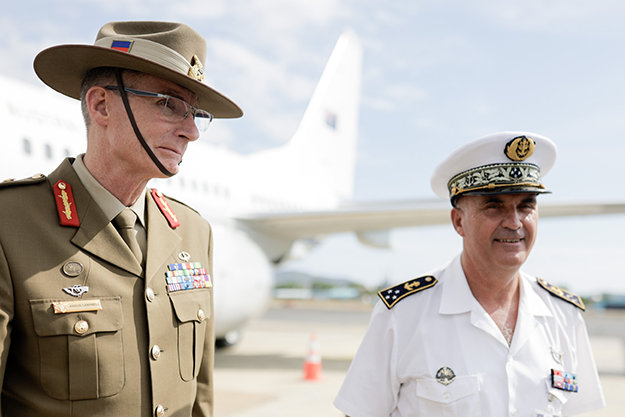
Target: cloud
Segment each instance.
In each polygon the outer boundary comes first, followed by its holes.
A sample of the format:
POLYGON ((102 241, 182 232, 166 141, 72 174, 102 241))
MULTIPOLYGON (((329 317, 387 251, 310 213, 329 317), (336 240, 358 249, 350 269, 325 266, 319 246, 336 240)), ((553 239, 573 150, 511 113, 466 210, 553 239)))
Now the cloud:
POLYGON ((213 86, 212 79, 219 78, 218 84, 225 84, 224 92, 235 99, 242 107, 252 109, 246 113, 246 117, 252 119, 274 142, 283 143, 290 139, 298 124, 306 105, 314 90, 317 82, 289 69, 288 63, 270 59, 239 43, 219 38, 211 38, 209 42, 209 52, 212 56, 207 64, 208 84, 213 86), (289 107, 284 105, 291 102, 289 107))
POLYGON ((479 14, 500 26, 505 26, 508 30, 525 31, 540 31, 556 33, 573 33, 579 35, 600 35, 623 36, 614 33, 606 27, 605 23, 612 20, 616 23, 621 20, 622 14, 625 10, 625 3, 617 0, 597 0, 590 2, 583 0, 528 0, 521 2, 510 0, 482 0, 472 3, 479 14))

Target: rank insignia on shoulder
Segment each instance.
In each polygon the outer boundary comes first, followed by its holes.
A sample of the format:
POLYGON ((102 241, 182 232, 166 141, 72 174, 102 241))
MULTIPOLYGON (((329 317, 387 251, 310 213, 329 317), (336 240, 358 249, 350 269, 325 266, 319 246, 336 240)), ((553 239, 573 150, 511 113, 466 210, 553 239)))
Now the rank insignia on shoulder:
POLYGON ((378 292, 378 295, 387 307, 389 310, 398 302, 402 299, 410 295, 434 286, 439 281, 433 276, 421 276, 423 277, 416 278, 378 292))
POLYGON ((554 296, 562 299, 574 305, 584 311, 585 311, 585 305, 581 297, 575 294, 561 288, 557 286, 551 284, 541 278, 537 278, 538 284, 547 291, 554 296))
POLYGON ((57 207, 60 223, 62 226, 79 227, 80 223, 76 211, 75 203, 71 186, 65 181, 60 180, 53 186, 53 190, 57 207))
POLYGON ((160 210, 167 220, 171 228, 174 229, 180 226, 180 222, 176 215, 173 212, 165 198, 163 194, 159 191, 155 189, 151 189, 151 195, 156 203, 160 210))

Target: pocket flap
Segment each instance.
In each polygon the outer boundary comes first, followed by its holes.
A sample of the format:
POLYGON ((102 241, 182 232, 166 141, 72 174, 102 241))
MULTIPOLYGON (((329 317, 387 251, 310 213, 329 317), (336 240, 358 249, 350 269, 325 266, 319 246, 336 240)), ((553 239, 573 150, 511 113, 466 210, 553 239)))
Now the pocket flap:
POLYGON ((50 299, 30 300, 31 312, 33 317, 34 329, 37 335, 41 337, 51 336, 66 335, 84 336, 100 332, 114 332, 120 330, 123 326, 123 316, 121 302, 121 297, 99 297, 102 306, 101 310, 93 311, 73 312, 61 314, 55 314, 52 303, 60 300, 50 299), (79 334, 75 329, 76 323, 81 320, 87 321, 88 328, 79 334))
POLYGON ((456 377, 455 380, 448 385, 443 384, 434 379, 417 379, 417 396, 440 403, 450 403, 478 392, 480 391, 480 380, 477 374, 468 376, 456 377))
POLYGON ((171 300, 177 317, 180 322, 186 322, 193 321, 200 322, 205 319, 210 318, 211 311, 210 306, 210 290, 206 289, 197 289, 193 290, 179 291, 169 293, 170 300, 171 300))
POLYGON ((567 402, 569 398, 572 393, 568 391, 562 390, 556 388, 551 386, 551 377, 548 377, 545 382, 547 386, 548 394, 553 396, 549 398, 555 398, 559 400, 561 404, 565 404, 567 402))

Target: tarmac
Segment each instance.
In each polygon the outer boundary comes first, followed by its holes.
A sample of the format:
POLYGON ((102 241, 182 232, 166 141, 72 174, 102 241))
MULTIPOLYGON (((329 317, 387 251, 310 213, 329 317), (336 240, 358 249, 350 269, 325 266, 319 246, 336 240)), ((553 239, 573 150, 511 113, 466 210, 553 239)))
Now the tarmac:
MULTIPOLYGON (((218 350, 215 359, 215 417, 340 417, 344 415, 331 405, 344 379, 345 374, 366 330, 372 305, 359 302, 346 301, 275 301, 265 315, 249 324, 241 341, 233 347, 218 350), (319 340, 322 365, 321 377, 310 381, 304 378, 304 361, 309 353, 310 342, 313 335, 319 340)), ((605 409, 580 415, 584 417, 621 417, 625 415, 625 319, 625 311, 611 311, 599 312, 590 310, 584 313, 607 404, 605 409)))

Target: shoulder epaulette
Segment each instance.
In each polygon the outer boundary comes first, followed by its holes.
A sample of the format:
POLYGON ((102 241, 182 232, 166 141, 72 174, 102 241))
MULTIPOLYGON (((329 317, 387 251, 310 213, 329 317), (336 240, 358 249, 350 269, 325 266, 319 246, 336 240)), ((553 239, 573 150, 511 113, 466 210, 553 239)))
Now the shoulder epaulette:
POLYGON ((14 178, 9 178, 4 180, 0 182, 0 187, 14 186, 21 185, 35 184, 43 182, 47 177, 42 174, 37 174, 27 178, 17 180, 14 178))
POLYGON ((378 292, 378 295, 387 307, 389 310, 398 302, 402 299, 408 296, 434 286, 439 281, 433 276, 422 276, 383 290, 378 292))
POLYGON ((585 311, 585 306, 583 301, 581 297, 575 294, 561 288, 557 286, 551 284, 540 278, 537 279, 538 284, 552 295, 559 298, 564 300, 574 305, 584 311, 585 311))
POLYGON ((201 216, 201 213, 197 210, 186 203, 168 195, 163 194, 167 199, 167 201, 174 202, 179 204, 189 209, 197 214, 201 216))

